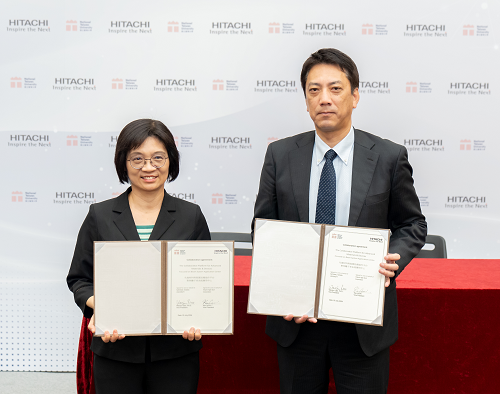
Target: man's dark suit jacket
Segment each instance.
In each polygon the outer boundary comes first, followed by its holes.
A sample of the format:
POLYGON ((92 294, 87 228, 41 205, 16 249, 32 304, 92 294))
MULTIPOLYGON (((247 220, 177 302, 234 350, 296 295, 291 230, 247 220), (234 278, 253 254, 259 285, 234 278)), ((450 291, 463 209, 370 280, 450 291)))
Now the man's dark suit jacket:
MULTIPOLYGON (((92 316, 93 310, 86 306, 86 302, 93 294, 93 241, 140 241, 133 218, 128 201, 129 188, 126 192, 114 199, 91 205, 87 216, 81 227, 78 237, 72 262, 67 279, 68 286, 73 293, 75 301, 88 319, 92 316)), ((170 196, 165 192, 160 212, 149 240, 210 240, 210 233, 205 219, 198 205, 170 196)), ((92 341, 91 350, 100 356, 116 360, 137 363, 145 362, 146 344, 146 336, 131 336, 112 343, 105 343, 98 337, 94 337, 92 341)), ((179 336, 150 336, 151 361, 180 357, 199 350, 202 346, 201 341, 188 341, 179 336)), ((134 310, 129 310, 130 314, 134 315, 134 310)))
MULTIPOLYGON (((392 232, 389 248, 390 253, 399 253, 401 257, 396 277, 400 274, 425 243, 427 228, 425 218, 421 213, 419 201, 413 186, 412 169, 408 161, 406 148, 402 146, 360 130, 355 129, 350 210, 348 226, 353 226, 377 228, 389 228, 392 232)), ((263 218, 305 222, 309 222, 309 189, 311 165, 315 136, 315 132, 311 131, 273 142, 268 147, 261 175, 259 191, 255 206, 254 218, 263 218)), ((398 338, 398 316, 395 278, 391 278, 391 285, 386 290, 383 327, 363 325, 356 325, 360 345, 367 356, 373 355, 393 344, 398 338)), ((296 338, 301 326, 293 321, 289 322, 280 317, 271 317, 267 318, 266 333, 284 347, 290 346, 296 338)))

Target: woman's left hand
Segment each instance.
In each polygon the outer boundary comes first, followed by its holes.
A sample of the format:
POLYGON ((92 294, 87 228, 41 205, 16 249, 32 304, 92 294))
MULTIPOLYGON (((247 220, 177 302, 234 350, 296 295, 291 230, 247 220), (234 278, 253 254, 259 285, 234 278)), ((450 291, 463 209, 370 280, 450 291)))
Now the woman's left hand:
POLYGON ((189 331, 185 330, 182 335, 184 339, 188 339, 190 341, 197 340, 197 341, 201 339, 202 336, 201 331, 200 329, 196 329, 193 327, 191 327, 189 331))

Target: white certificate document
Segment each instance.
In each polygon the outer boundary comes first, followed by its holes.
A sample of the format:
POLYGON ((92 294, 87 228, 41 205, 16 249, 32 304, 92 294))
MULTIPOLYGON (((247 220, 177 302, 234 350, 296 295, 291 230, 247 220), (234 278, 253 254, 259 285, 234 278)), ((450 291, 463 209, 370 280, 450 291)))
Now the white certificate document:
POLYGON ((167 307, 167 334, 179 334, 193 327, 201 329, 202 334, 231 334, 233 330, 232 322, 233 318, 233 242, 198 241, 194 242, 168 241, 167 256, 167 285, 166 289, 167 307))
POLYGON ((234 241, 95 241, 94 246, 94 274, 95 316, 96 336, 103 336, 106 330, 111 333, 116 329, 119 334, 132 335, 181 335, 192 327, 201 329, 201 334, 233 334, 234 298, 234 241))
POLYGON ((252 267, 249 294, 248 313, 284 316, 290 314, 297 316, 307 315, 312 317, 314 312, 319 252, 321 225, 317 224, 301 223, 259 219, 255 221, 252 267))
POLYGON ((142 335, 161 334, 162 307, 161 298, 161 278, 162 268, 161 241, 145 242, 94 242, 94 274, 95 316, 96 336, 102 336, 107 330, 112 334, 115 328, 119 334, 134 335, 142 335))
POLYGON ((388 250, 388 231, 384 230, 357 228, 338 226, 326 226, 324 240, 321 284, 319 296, 318 318, 364 324, 382 325, 385 293, 385 277, 378 272, 388 250))
POLYGON ((388 251, 390 230, 318 224, 262 219, 256 219, 254 229, 253 257, 247 313, 283 316, 290 314, 297 316, 306 315, 320 319, 382 326, 385 297, 385 276, 379 273, 380 265, 388 251))

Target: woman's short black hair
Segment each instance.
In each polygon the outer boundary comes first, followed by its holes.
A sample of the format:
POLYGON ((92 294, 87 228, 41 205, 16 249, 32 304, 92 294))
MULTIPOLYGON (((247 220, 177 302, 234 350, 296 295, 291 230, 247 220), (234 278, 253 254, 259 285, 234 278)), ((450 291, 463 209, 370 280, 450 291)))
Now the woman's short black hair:
POLYGON ((350 83, 351 89, 351 93, 354 93, 354 89, 359 88, 359 75, 356 64, 354 62, 348 55, 334 48, 323 48, 314 53, 304 62, 301 74, 301 84, 305 96, 306 94, 306 81, 311 68, 318 64, 328 64, 337 66, 346 76, 350 83))
POLYGON ((176 179, 179 173, 179 152, 176 146, 174 138, 170 131, 161 121, 150 119, 138 119, 126 125, 120 133, 117 142, 114 161, 117 173, 120 183, 129 183, 127 171, 127 157, 130 151, 138 147, 149 137, 154 137, 164 144, 168 154, 169 162, 169 172, 167 181, 170 182, 176 179))

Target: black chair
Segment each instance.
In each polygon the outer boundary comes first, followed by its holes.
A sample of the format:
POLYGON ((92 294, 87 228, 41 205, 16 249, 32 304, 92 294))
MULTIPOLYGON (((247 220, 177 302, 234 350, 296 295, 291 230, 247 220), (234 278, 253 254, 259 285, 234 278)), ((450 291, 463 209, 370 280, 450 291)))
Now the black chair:
POLYGON ((446 242, 444 238, 440 236, 436 235, 427 235, 425 245, 415 258, 447 258, 446 242))
POLYGON ((235 256, 252 256, 252 241, 251 234, 247 233, 235 233, 215 232, 211 232, 211 240, 230 241, 234 241, 238 243, 246 243, 251 248, 240 248, 235 246, 234 252, 235 256))

